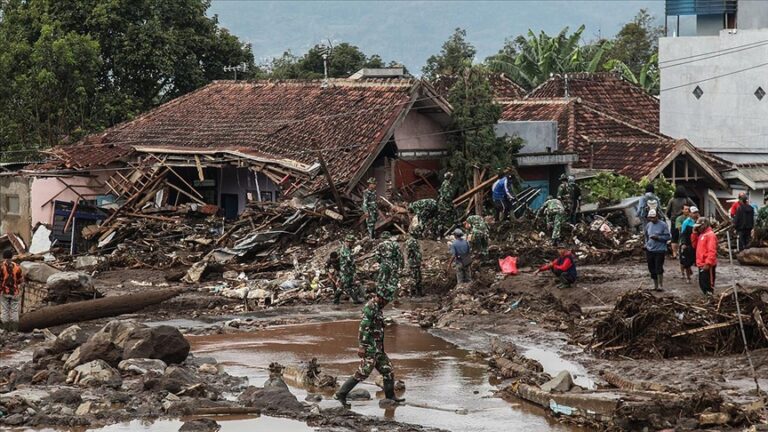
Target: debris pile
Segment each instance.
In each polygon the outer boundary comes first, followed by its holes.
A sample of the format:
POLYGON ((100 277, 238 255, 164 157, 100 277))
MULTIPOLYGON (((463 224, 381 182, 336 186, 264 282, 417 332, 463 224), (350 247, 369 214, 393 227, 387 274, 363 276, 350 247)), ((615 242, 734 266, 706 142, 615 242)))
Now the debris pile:
MULTIPOLYGON (((705 303, 697 304, 683 302, 673 296, 657 297, 647 291, 632 291, 620 297, 614 309, 595 325, 591 346, 592 351, 605 356, 620 355, 635 358, 665 358, 705 354, 723 355, 743 352, 744 348, 740 331, 736 305, 733 289, 728 289, 717 298, 705 303)), ((739 291, 739 299, 747 342, 751 349, 768 347, 768 329, 764 323, 768 318, 765 305, 768 300, 768 289, 762 288, 749 292, 739 291)))

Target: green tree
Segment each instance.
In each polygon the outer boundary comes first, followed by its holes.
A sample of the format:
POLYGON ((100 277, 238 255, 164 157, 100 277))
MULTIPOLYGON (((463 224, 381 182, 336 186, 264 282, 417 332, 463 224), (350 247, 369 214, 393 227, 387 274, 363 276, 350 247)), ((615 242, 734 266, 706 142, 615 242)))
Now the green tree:
POLYGON ((636 77, 640 76, 648 63, 658 51, 658 39, 663 33, 663 27, 656 24, 655 18, 645 9, 641 9, 635 16, 631 22, 625 24, 617 34, 610 47, 605 57, 622 64, 636 77))
POLYGON ((474 167, 484 168, 494 173, 512 166, 516 155, 523 143, 519 138, 497 137, 494 128, 501 116, 502 107, 494 102, 487 72, 480 65, 465 68, 456 84, 450 90, 448 99, 454 109, 451 115, 452 124, 449 129, 459 131, 449 139, 449 156, 446 167, 453 172, 459 184, 469 184, 473 178, 474 167))
POLYGON ((626 198, 643 194, 646 186, 651 183, 654 185, 655 193, 664 205, 672 198, 674 191, 674 186, 665 179, 663 175, 658 177, 651 182, 646 177, 637 182, 625 176, 613 173, 600 173, 595 177, 585 182, 583 187, 586 191, 585 202, 593 203, 597 203, 601 206, 605 206, 617 203, 626 198))
POLYGON ((493 70, 506 73, 510 78, 522 86, 530 90, 547 80, 551 75, 573 72, 593 72, 597 71, 602 62, 607 46, 606 42, 601 42, 595 46, 586 46, 582 44, 582 34, 584 30, 583 24, 570 36, 568 26, 555 36, 551 36, 542 31, 537 36, 531 29, 526 36, 519 36, 512 41, 507 41, 500 53, 488 59, 488 65, 493 70))
POLYGON ((324 77, 324 63, 323 54, 327 55, 328 74, 329 78, 346 78, 362 68, 385 68, 385 63, 378 54, 374 54, 369 57, 356 46, 349 43, 343 42, 331 48, 321 45, 316 45, 301 57, 295 55, 288 51, 284 52, 282 56, 272 59, 267 68, 269 77, 277 79, 318 79, 324 77))
POLYGON ((205 16, 210 0, 0 0, 0 114, 0 147, 34 148, 51 146, 65 140, 72 141, 83 135, 127 119, 154 106, 195 89, 215 79, 231 78, 223 66, 245 63, 255 72, 251 48, 219 26, 217 18, 205 16))
POLYGON ((660 77, 658 63, 658 54, 654 53, 645 63, 638 74, 634 73, 629 66, 620 60, 616 59, 611 59, 604 64, 604 69, 620 73, 626 80, 642 88, 647 92, 654 95, 659 95, 660 77))
POLYGON ((447 41, 443 43, 440 54, 430 56, 422 70, 425 78, 429 80, 433 80, 440 76, 453 76, 458 75, 465 69, 471 65, 476 53, 475 47, 470 43, 466 41, 466 30, 457 27, 454 32, 447 41))

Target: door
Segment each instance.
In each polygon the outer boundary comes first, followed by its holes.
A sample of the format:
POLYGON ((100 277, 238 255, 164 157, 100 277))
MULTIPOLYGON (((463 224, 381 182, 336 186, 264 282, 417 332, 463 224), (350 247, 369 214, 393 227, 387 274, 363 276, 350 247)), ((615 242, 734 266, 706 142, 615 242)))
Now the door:
POLYGON ((236 219, 238 215, 239 205, 239 199, 237 194, 221 194, 221 206, 224 210, 224 215, 227 220, 232 220, 236 219))

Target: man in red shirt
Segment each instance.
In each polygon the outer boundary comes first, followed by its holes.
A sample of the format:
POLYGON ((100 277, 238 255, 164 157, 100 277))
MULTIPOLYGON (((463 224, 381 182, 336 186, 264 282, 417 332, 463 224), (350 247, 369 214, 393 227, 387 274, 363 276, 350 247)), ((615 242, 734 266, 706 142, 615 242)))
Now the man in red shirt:
POLYGON ((710 296, 713 294, 715 286, 717 259, 717 252, 718 240, 710 225, 709 219, 702 217, 695 222, 694 229, 698 234, 696 249, 696 265, 699 269, 698 278, 700 288, 704 294, 710 296))
POLYGON ((558 288, 569 288, 576 282, 577 274, 575 262, 574 258, 570 250, 564 247, 558 248, 559 256, 551 262, 540 267, 537 272, 551 270, 553 274, 557 277, 559 281, 558 288))
POLYGON ((745 192, 740 192, 738 195, 738 199, 733 203, 729 210, 730 217, 733 219, 736 215, 736 213, 738 209, 744 200, 746 200, 747 196, 745 192))

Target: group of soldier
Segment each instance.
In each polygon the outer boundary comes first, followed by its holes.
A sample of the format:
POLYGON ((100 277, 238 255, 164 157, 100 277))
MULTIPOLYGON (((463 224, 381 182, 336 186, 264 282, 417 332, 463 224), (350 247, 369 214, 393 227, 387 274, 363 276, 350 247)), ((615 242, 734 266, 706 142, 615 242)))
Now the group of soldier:
POLYGON ((544 215, 547 226, 551 231, 551 240, 553 245, 558 245, 561 241, 561 229, 563 224, 567 221, 572 224, 576 223, 577 216, 581 202, 581 191, 573 176, 567 176, 564 174, 560 176, 561 184, 559 185, 556 198, 550 195, 539 210, 537 217, 544 215))

